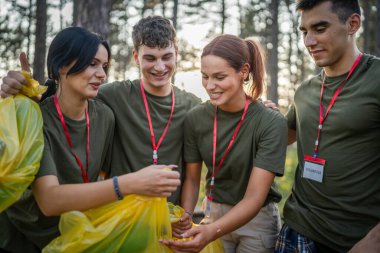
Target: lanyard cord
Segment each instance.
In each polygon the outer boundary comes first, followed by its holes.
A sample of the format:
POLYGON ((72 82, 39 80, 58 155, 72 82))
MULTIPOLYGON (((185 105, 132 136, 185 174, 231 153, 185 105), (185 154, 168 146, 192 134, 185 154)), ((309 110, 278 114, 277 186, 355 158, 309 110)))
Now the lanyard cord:
POLYGON ((250 100, 248 96, 246 96, 246 101, 245 105, 244 110, 240 119, 236 126, 235 130, 230 140, 226 150, 221 159, 215 171, 216 158, 217 136, 217 112, 218 108, 216 106, 215 111, 214 118, 213 137, 213 141, 212 162, 212 175, 209 194, 207 197, 211 202, 213 200, 212 193, 215 183, 215 178, 216 174, 220 169, 232 146, 236 138, 242 124, 247 112, 250 100))
POLYGON ((174 113, 175 102, 174 91, 173 86, 171 86, 171 93, 172 99, 171 112, 168 121, 164 130, 157 144, 156 143, 150 113, 146 96, 143 84, 143 82, 141 79, 140 84, 140 88, 144 104, 148 122, 150 131, 152 145, 153 153, 153 163, 156 164, 158 163, 158 154, 157 152, 167 132, 174 113))
POLYGON ((359 63, 362 56, 361 52, 359 55, 352 66, 346 78, 338 88, 333 95, 333 96, 326 110, 325 114, 323 114, 323 96, 325 81, 326 75, 324 75, 321 87, 320 95, 319 116, 319 122, 316 140, 315 143, 314 151, 313 156, 315 159, 318 155, 319 145, 319 141, 323 124, 327 117, 330 110, 333 106, 335 103, 338 96, 348 80, 356 68, 359 63))
POLYGON ((57 110, 62 126, 64 130, 67 141, 71 151, 75 158, 81 170, 83 181, 88 184, 88 167, 89 163, 90 143, 90 123, 88 111, 89 110, 85 109, 86 123, 87 136, 86 151, 86 169, 85 171, 81 161, 75 152, 73 151, 72 144, 67 126, 62 113, 61 109, 59 105, 58 100, 56 95, 55 94, 53 98, 54 100, 55 106, 57 110))

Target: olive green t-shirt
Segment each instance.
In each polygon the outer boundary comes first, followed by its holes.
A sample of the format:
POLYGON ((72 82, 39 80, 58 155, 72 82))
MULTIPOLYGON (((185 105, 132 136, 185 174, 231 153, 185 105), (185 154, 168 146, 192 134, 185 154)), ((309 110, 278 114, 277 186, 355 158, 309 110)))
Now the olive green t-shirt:
MULTIPOLYGON (((260 102, 253 102, 249 106, 244 120, 234 142, 219 171, 216 173, 213 194, 214 201, 231 205, 237 204, 244 196, 253 167, 258 167, 269 171, 279 175, 283 175, 285 161, 287 141, 287 128, 285 118, 279 113, 273 110, 265 108, 260 102)), ((192 109, 188 114, 185 124, 185 163, 198 163, 203 161, 207 167, 207 193, 209 190, 212 172, 213 121, 214 122, 215 107, 208 101, 192 109)), ((217 165, 225 152, 237 125, 242 115, 243 111, 231 113, 218 109, 217 134, 216 163, 217 165)), ((279 202, 282 196, 277 192, 274 183, 267 197, 266 203, 272 201, 279 202)))
MULTIPOLYGON (((134 172, 147 166, 153 164, 152 153, 153 155, 152 142, 148 122, 140 87, 140 80, 129 81, 115 82, 103 85, 100 89, 98 97, 112 109, 114 113, 116 123, 112 155, 112 161, 109 173, 111 176, 134 172)), ((182 90, 174 86, 175 104, 174 113, 166 134, 158 150, 158 164, 173 164, 178 165, 178 169, 181 174, 183 165, 182 151, 183 147, 183 125, 186 113, 194 106, 202 101, 192 94, 182 90)), ((167 96, 161 97, 155 96, 146 92, 147 99, 156 143, 157 143, 162 134, 167 123, 171 112, 172 100, 171 94, 167 96)), ((167 200, 175 203, 179 203, 180 188, 167 200)))
MULTIPOLYGON (((25 191, 21 199, 8 209, 0 217, 0 224, 8 224, 9 229, 2 228, 0 235, 0 247, 8 250, 12 252, 31 252, 31 248, 41 249, 45 246, 53 239, 59 235, 58 226, 59 220, 59 216, 49 217, 44 216, 40 210, 32 194, 30 189, 25 191)), ((57 176, 60 184, 83 183, 81 170, 72 154, 65 136, 62 125, 55 107, 52 96, 40 104, 44 123, 44 138, 45 144, 44 151, 37 177, 49 175, 53 175, 57 176)), ((88 177, 90 182, 96 181, 101 169, 106 169, 109 167, 111 147, 113 138, 114 124, 114 117, 112 111, 100 101, 93 100, 89 100, 90 134, 90 153, 88 171, 88 177)), ((68 129, 74 152, 78 155, 83 164, 86 169, 86 145, 87 141, 86 128, 86 120, 76 121, 65 117, 65 121, 68 129)))
MULTIPOLYGON (((303 83, 296 92, 293 105, 287 115, 289 128, 297 131, 298 164, 292 193, 286 203, 284 210, 285 223, 300 233, 316 241, 324 244, 338 251, 346 252, 374 226, 380 221, 380 71, 380 59, 364 54, 359 64, 337 98, 324 123, 319 144, 319 158, 326 160, 322 183, 303 178, 302 174, 304 165, 303 156, 312 154, 316 137, 319 118, 319 106, 322 78, 320 74, 303 83)), ((346 77, 348 73, 335 77, 327 77, 323 97, 324 112, 336 90, 346 77)))

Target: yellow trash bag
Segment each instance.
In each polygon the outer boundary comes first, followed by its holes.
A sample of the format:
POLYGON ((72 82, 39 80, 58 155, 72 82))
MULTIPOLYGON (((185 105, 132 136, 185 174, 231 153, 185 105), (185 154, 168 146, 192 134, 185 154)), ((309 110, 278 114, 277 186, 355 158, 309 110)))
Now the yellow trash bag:
POLYGON ((42 132, 43 122, 41 112, 38 104, 23 95, 15 95, 17 96, 0 99, 0 213, 19 199, 22 194, 33 181, 34 177, 38 170, 43 151, 43 130, 42 132))
MULTIPOLYGON (((170 219, 171 223, 175 223, 179 221, 179 220, 185 212, 185 211, 182 207, 174 205, 175 204, 169 203, 168 204, 168 205, 170 213, 170 219)), ((224 251, 223 245, 220 239, 218 239, 208 244, 200 253, 223 253, 224 251)), ((175 238, 175 240, 190 240, 188 239, 181 239, 175 238)), ((198 226, 198 225, 193 223, 193 226, 198 226)))
POLYGON ((60 219, 59 228, 61 235, 44 248, 42 252, 68 252, 72 253, 77 252, 115 252, 140 253, 171 252, 168 248, 159 242, 160 239, 167 239, 171 238, 171 228, 168 208, 166 198, 152 197, 131 194, 131 195, 125 196, 123 200, 114 202, 101 207, 89 210, 84 212, 74 211, 63 214, 60 219))

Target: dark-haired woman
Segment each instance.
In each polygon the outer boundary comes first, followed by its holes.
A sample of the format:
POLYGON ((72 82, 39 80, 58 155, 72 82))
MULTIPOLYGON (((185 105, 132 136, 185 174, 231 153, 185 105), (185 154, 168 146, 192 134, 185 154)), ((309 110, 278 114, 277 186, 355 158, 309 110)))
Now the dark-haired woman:
POLYGON ((287 128, 285 119, 279 112, 266 108, 257 100, 264 88, 265 68, 261 46, 256 42, 249 39, 244 40, 232 35, 221 35, 212 40, 203 50, 201 61, 202 83, 209 96, 210 100, 198 106, 188 113, 185 125, 185 147, 186 179, 183 186, 182 205, 186 211, 180 223, 185 224, 190 218, 196 204, 199 190, 202 162, 207 166, 206 204, 204 202, 205 219, 201 222, 207 225, 194 227, 185 232, 186 225, 177 224, 173 228, 174 234, 179 234, 183 237, 195 237, 189 241, 165 241, 175 252, 198 252, 208 243, 220 237, 226 253, 273 252, 280 225, 279 213, 276 202, 282 198, 273 185, 274 176, 283 174, 287 142, 287 128))
MULTIPOLYGON (((51 43, 47 59, 47 65, 49 78, 48 83, 52 96, 46 98, 40 105, 44 121, 44 127, 45 147, 39 170, 31 190, 27 190, 19 201, 0 215, 0 249, 12 252, 38 252, 52 240, 59 235, 58 227, 59 215, 66 211, 77 210, 85 210, 103 205, 122 198, 125 194, 138 193, 148 195, 168 196, 179 184, 179 176, 177 172, 157 170, 165 165, 150 166, 137 172, 102 181, 96 183, 100 170, 109 170, 109 161, 115 123, 112 111, 100 101, 94 99, 98 92, 100 85, 104 82, 111 58, 109 46, 100 36, 78 27, 70 27, 59 32, 51 43), (159 185, 160 180, 166 180, 165 184, 159 185), (155 188, 156 192, 152 193, 151 188, 155 188)), ((22 85, 23 79, 19 72, 11 71, 3 81, 8 82, 18 82, 22 85)), ((24 67, 26 62, 21 62, 24 67)))

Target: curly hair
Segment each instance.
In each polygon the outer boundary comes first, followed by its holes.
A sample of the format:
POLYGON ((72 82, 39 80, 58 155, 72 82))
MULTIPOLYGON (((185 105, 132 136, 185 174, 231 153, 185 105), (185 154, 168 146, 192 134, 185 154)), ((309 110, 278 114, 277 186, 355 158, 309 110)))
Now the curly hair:
POLYGON ((133 28, 132 37, 135 50, 137 51, 141 45, 145 45, 149 47, 154 47, 165 48, 171 45, 173 45, 177 48, 176 32, 173 26, 169 20, 163 17, 159 16, 150 16, 140 20, 133 28))

